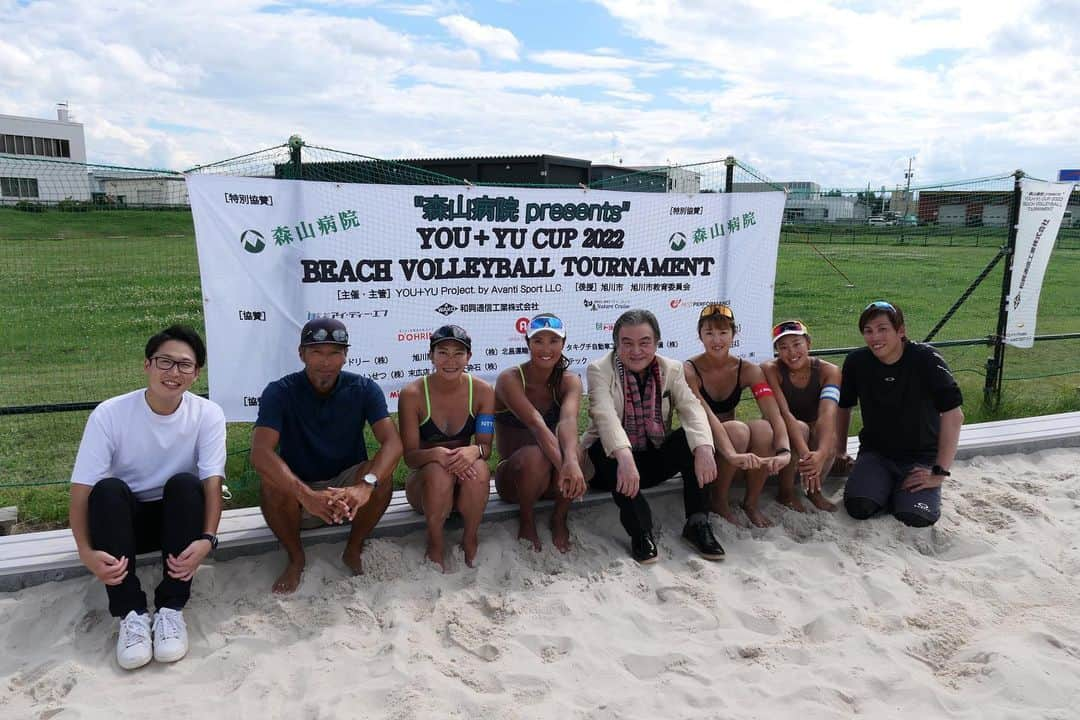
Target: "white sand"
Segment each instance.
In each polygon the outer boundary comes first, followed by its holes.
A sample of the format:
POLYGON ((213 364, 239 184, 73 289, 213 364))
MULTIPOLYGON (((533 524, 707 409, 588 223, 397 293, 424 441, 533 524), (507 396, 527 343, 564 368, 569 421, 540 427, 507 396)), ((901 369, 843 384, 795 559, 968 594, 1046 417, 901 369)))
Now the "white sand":
MULTIPOLYGON (((203 567, 187 612, 192 650, 183 662, 126 673, 114 662, 115 621, 107 615, 104 590, 85 578, 0 596, 0 715, 5 718, 155 718, 159 709, 175 706, 172 717, 213 718, 625 718, 988 718, 1077 718, 1080 707, 1080 452, 1063 450, 974 460, 957 465, 939 524, 931 530, 911 530, 886 517, 858 524, 844 515, 783 513, 771 502, 767 512, 781 524, 767 531, 736 530, 716 520, 729 558, 719 565, 699 560, 677 539, 682 520, 678 493, 653 502, 660 534, 661 563, 644 569, 630 561, 613 503, 571 515, 576 551, 564 558, 549 546, 539 555, 514 540, 516 520, 483 526, 478 570, 465 569, 458 554, 444 577, 422 562, 422 535, 372 541, 366 552, 366 576, 346 579, 334 544, 314 547, 301 591, 288 600, 267 593, 283 562, 279 553, 203 567)), ((156 582, 156 569, 143 569, 144 588, 156 582)))

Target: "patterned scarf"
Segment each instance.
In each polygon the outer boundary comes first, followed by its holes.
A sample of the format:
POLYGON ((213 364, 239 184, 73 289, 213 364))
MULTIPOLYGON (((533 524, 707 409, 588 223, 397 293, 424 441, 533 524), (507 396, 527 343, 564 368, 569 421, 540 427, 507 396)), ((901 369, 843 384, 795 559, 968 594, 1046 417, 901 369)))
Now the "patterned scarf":
POLYGON ((647 378, 643 393, 636 378, 626 371, 621 361, 616 356, 616 365, 621 378, 624 396, 624 409, 623 426, 634 450, 646 450, 650 442, 653 447, 661 446, 666 435, 661 415, 660 389, 662 384, 658 363, 654 360, 646 370, 647 378))

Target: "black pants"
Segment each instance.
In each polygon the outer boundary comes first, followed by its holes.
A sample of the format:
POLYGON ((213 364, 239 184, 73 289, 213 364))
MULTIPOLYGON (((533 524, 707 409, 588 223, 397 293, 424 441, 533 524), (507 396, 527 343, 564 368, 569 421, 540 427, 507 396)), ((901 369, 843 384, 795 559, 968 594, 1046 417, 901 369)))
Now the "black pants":
MULTIPOLYGON (((650 447, 645 450, 633 452, 634 460, 640 476, 640 489, 655 487, 678 473, 682 473, 684 507, 687 516, 708 511, 706 491, 699 487, 694 467, 693 454, 689 448, 684 429, 679 429, 669 435, 659 448, 650 447)), ((632 498, 616 491, 618 461, 606 456, 601 442, 597 441, 588 450, 596 472, 590 483, 593 488, 611 491, 613 498, 620 510, 620 519, 623 526, 632 537, 653 529, 651 511, 647 501, 641 492, 632 498)))
POLYGON ((155 591, 155 608, 183 609, 190 595, 191 582, 169 578, 166 555, 177 556, 204 532, 205 497, 203 485, 194 475, 183 473, 169 478, 160 501, 139 502, 127 484, 115 477, 99 481, 91 490, 88 510, 91 545, 94 549, 106 552, 117 558, 126 557, 128 561, 127 574, 119 586, 106 586, 110 613, 116 617, 122 617, 132 610, 142 613, 147 612, 147 600, 136 574, 136 555, 161 549, 164 576, 155 591))

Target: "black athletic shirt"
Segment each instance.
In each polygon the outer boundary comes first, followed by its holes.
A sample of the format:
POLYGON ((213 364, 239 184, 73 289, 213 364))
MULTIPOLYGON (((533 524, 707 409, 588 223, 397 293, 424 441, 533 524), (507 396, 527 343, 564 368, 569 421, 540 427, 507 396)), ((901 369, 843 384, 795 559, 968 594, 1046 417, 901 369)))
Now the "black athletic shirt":
POLYGON ((879 361, 866 346, 850 353, 844 361, 839 406, 846 409, 860 404, 863 423, 859 436, 861 448, 871 449, 891 458, 903 458, 915 455, 932 455, 936 453, 940 426, 940 414, 960 406, 962 402, 961 392, 944 359, 931 346, 907 341, 900 359, 891 366, 879 361))

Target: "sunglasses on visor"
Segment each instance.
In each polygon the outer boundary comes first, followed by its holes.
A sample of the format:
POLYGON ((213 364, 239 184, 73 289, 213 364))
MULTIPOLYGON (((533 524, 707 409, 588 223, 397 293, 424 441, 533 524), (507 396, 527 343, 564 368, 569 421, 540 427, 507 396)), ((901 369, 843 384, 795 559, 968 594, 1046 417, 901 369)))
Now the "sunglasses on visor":
POLYGON ((720 303, 716 303, 714 304, 710 304, 704 307, 699 315, 699 319, 717 315, 727 318, 734 321, 734 313, 730 306, 720 303))

